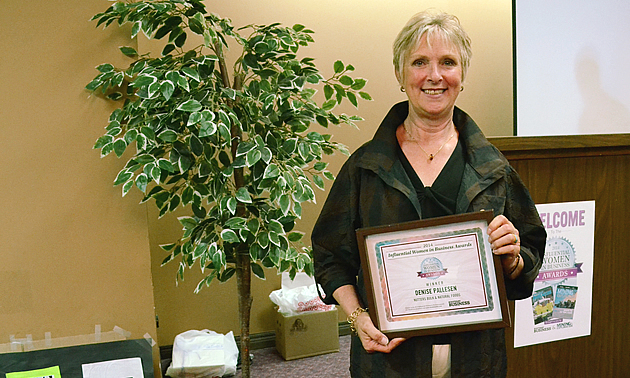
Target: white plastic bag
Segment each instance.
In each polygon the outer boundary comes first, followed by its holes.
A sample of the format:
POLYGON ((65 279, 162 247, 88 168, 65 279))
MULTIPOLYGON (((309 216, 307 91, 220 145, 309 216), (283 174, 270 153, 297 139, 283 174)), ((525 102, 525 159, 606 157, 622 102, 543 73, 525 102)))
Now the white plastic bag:
POLYGON ((173 346, 173 350, 172 361, 166 373, 169 377, 178 378, 217 377, 235 374, 238 357, 238 350, 232 331, 225 335, 207 330, 191 330, 182 333, 176 336, 173 346))
POLYGON ((301 312, 312 311, 326 311, 334 309, 335 305, 327 305, 322 302, 318 294, 316 284, 313 284, 308 286, 301 286, 290 289, 284 288, 273 291, 269 296, 272 302, 278 306, 278 311, 286 316, 290 316, 295 315, 301 312))

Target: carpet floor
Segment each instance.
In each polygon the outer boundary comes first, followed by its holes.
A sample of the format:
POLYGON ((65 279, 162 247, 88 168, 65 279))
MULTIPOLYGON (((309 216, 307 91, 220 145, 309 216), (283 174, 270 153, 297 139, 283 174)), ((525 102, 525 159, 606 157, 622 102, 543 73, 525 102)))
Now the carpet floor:
MULTIPOLYGON (((254 350, 251 352, 254 355, 251 366, 251 378, 298 378, 302 377, 317 378, 343 378, 350 377, 349 370, 349 362, 350 336, 340 336, 340 352, 332 353, 288 361, 284 360, 274 347, 254 350)), ((241 378, 240 368, 234 377, 241 378)))

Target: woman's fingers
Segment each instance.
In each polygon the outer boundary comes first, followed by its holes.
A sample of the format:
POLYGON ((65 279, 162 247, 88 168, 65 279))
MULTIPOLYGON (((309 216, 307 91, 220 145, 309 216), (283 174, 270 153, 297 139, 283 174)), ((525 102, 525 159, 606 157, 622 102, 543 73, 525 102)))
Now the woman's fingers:
POLYGON ((377 352, 386 353, 390 352, 402 342, 406 339, 398 338, 390 340, 381 332, 373 324, 367 313, 362 313, 357 319, 357 332, 365 350, 369 353, 377 352))
POLYGON ((505 216, 499 215, 492 220, 488 227, 488 233, 489 237, 488 239, 495 254, 502 255, 508 254, 514 257, 520 252, 520 239, 518 230, 514 226, 505 216))

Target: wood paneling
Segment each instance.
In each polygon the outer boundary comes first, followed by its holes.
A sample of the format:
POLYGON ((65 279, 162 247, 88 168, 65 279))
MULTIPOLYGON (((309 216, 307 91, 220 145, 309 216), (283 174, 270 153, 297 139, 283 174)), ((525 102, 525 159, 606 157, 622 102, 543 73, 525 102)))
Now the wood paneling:
POLYGON ((491 140, 504 154, 522 177, 536 203, 545 203, 595 200, 596 213, 593 281, 592 326, 590 336, 513 349, 513 329, 509 329, 507 338, 509 371, 509 378, 550 377, 630 377, 630 355, 622 343, 630 341, 630 327, 627 322, 630 312, 629 284, 627 272, 630 266, 630 254, 628 250, 628 234, 630 230, 630 200, 628 196, 630 181, 630 134, 590 136, 515 138, 496 138, 491 140))

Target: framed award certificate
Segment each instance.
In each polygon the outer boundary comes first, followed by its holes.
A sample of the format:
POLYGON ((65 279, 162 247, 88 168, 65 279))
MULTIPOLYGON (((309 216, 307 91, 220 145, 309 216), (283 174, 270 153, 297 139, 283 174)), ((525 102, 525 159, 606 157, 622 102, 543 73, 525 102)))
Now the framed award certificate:
POLYGON ((504 280, 499 256, 493 254, 488 240, 487 227, 493 217, 493 211, 483 211, 377 227, 357 229, 357 235, 366 290, 368 298, 369 314, 376 327, 389 337, 408 337, 422 335, 459 332, 493 328, 510 327, 510 321, 504 280))

